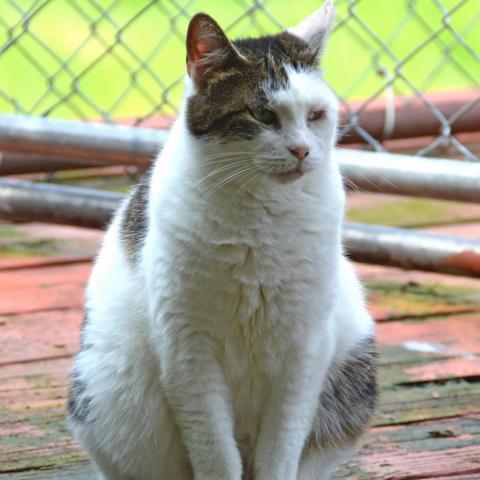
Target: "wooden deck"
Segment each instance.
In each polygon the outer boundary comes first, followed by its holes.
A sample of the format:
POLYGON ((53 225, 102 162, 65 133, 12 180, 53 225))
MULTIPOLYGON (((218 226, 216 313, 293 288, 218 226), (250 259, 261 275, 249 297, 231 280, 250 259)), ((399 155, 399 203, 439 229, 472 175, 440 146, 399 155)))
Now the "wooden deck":
MULTIPOLYGON (((477 281, 381 268, 360 266, 359 271, 369 288, 370 308, 377 321, 378 338, 381 350, 380 365, 381 400, 374 424, 355 460, 341 471, 337 478, 390 480, 434 479, 479 480, 480 476, 480 287, 477 281)), ((68 432, 64 419, 67 379, 73 356, 79 345, 79 330, 82 317, 83 289, 91 268, 91 259, 98 246, 100 234, 90 230, 29 224, 20 226, 0 225, 0 479, 94 479, 84 456, 68 432)))

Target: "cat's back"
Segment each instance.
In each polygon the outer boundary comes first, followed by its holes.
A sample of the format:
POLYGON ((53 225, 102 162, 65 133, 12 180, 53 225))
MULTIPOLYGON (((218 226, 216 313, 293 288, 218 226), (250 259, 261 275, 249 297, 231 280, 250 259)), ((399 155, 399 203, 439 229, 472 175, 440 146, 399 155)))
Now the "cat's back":
MULTIPOLYGON (((127 357, 138 341, 144 341, 144 328, 140 327, 145 320, 147 302, 144 276, 141 267, 141 255, 148 224, 147 211, 149 183, 149 174, 136 185, 130 194, 122 203, 116 212, 104 236, 101 248, 95 262, 87 285, 85 303, 86 320, 82 330, 82 337, 99 351, 124 351, 127 357)), ((92 347, 90 355, 95 351, 92 347)))

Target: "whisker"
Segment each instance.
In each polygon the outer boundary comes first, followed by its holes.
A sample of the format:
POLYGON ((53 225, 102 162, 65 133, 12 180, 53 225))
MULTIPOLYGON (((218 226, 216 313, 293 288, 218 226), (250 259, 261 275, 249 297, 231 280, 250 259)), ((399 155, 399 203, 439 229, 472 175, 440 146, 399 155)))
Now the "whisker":
POLYGON ((247 167, 237 171, 230 175, 224 178, 216 185, 212 188, 206 191, 207 195, 206 199, 207 198, 209 198, 221 188, 226 184, 233 180, 236 177, 238 177, 256 168, 252 164, 247 167))
POLYGON ((357 192, 361 191, 359 187, 351 180, 344 175, 342 175, 343 182, 344 182, 347 187, 349 187, 349 190, 351 190, 355 192, 357 192))
POLYGON ((235 162, 239 160, 246 160, 251 161, 250 157, 245 156, 243 157, 231 157, 213 160, 201 163, 202 166, 220 164, 230 163, 235 162))
POLYGON ((207 160, 216 158, 227 157, 234 155, 251 155, 251 152, 245 151, 232 151, 228 152, 222 152, 206 155, 200 158, 199 160, 204 161, 202 160, 207 160))
POLYGON ((243 190, 244 191, 249 184, 253 183, 253 181, 257 179, 262 173, 262 172, 257 170, 255 171, 254 171, 252 176, 242 185, 240 187, 234 195, 235 196, 239 195, 242 191, 243 190))
MULTIPOLYGON (((378 190, 377 186, 374 181, 371 180, 366 177, 361 173, 358 171, 354 171, 354 173, 360 177, 365 182, 378 190)), ((376 175, 377 176, 395 190, 400 190, 398 186, 393 183, 385 177, 377 172, 376 175)))
POLYGON ((243 160, 236 162, 227 164, 210 172, 202 178, 195 183, 195 186, 197 186, 204 181, 209 178, 217 174, 230 169, 245 165, 250 163, 250 161, 248 160, 243 160))

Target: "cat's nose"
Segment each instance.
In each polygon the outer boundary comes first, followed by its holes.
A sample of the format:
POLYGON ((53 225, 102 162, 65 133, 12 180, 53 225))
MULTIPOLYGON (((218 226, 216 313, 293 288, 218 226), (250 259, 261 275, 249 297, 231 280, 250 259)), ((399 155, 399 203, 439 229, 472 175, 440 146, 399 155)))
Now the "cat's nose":
POLYGON ((309 153, 309 148, 305 146, 294 146, 288 148, 291 153, 299 160, 302 161, 309 153))

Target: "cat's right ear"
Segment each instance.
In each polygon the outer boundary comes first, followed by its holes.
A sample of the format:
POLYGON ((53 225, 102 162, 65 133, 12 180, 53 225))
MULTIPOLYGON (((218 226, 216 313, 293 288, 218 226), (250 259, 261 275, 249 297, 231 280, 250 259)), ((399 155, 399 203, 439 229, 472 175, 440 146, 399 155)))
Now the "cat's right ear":
POLYGON ((187 72, 198 88, 202 88, 208 81, 212 73, 220 69, 225 65, 227 61, 236 61, 234 60, 246 61, 230 42, 221 28, 213 18, 206 14, 200 13, 193 17, 189 24, 186 41, 187 53, 187 72))
POLYGON ((312 53, 318 58, 322 53, 325 48, 328 39, 332 30, 335 18, 335 9, 333 0, 325 0, 323 6, 301 22, 301 23, 294 27, 288 29, 287 31, 301 39, 307 43, 312 53))

